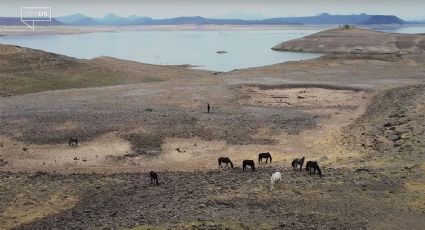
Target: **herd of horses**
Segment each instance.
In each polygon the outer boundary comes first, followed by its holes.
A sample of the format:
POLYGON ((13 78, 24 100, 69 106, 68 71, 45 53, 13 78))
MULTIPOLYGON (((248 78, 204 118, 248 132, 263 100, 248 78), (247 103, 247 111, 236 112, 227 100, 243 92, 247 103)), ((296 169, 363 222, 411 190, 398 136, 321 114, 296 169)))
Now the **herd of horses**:
MULTIPOLYGON (((318 161, 307 161, 305 169, 309 174, 316 175, 316 170, 320 178, 322 175, 321 170, 317 162, 318 161)), ((234 164, 232 162, 229 157, 218 157, 218 163, 219 169, 231 167, 234 168, 234 164)), ((264 153, 259 153, 258 158, 258 164, 263 163, 263 159, 265 164, 272 163, 272 157, 269 151, 264 153)), ((247 169, 248 166, 252 172, 256 171, 255 164, 254 160, 242 160, 242 169, 244 173, 247 169)), ((301 172, 304 164, 305 157, 294 159, 291 164, 294 170, 297 170, 299 166, 299 169, 301 172)), ((282 179, 282 174, 279 172, 274 172, 271 177, 271 183, 270 185, 272 191, 274 184, 282 179)), ((152 170, 150 173, 151 184, 159 185, 158 178, 158 174, 152 170)), ((70 138, 69 142, 69 146, 74 146, 72 145, 78 146, 78 138, 70 138)))
MULTIPOLYGON (((316 174, 316 170, 320 178, 322 175, 321 170, 317 162, 318 161, 307 161, 305 169, 309 174, 314 175, 316 174)), ((230 164, 230 168, 234 168, 234 164, 232 162, 229 157, 218 157, 218 165, 219 169, 228 168, 230 164)), ((293 160, 291 164, 294 170, 298 170, 302 171, 303 165, 304 165, 305 157, 301 157, 303 158, 298 158, 293 160)), ((255 164, 254 160, 242 160, 242 169, 244 173, 249 165, 251 172, 256 171, 255 164)), ((270 190, 273 190, 275 183, 282 180, 282 175, 279 171, 272 174, 270 181, 270 190)), ((265 158, 265 165, 269 161, 271 164, 272 160, 271 153, 267 152, 265 153, 260 153, 258 157, 258 163, 261 164, 265 158)), ((150 171, 151 184, 159 185, 158 180, 158 175, 154 171, 150 171)))

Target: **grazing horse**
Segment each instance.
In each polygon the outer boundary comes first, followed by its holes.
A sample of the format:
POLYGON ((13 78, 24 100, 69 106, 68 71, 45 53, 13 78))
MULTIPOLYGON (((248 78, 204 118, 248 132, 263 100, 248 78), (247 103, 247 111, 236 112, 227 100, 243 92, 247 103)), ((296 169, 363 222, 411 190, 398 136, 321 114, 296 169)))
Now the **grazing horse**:
POLYGON ((234 166, 230 159, 227 157, 221 157, 217 159, 219 160, 218 161, 219 169, 222 168, 222 163, 223 163, 227 164, 225 166, 227 169, 229 163, 232 169, 234 166))
POLYGON ((258 162, 259 164, 262 163, 262 159, 264 158, 266 159, 265 163, 267 164, 268 159, 270 159, 270 163, 272 162, 272 158, 270 153, 268 152, 264 153, 260 153, 258 157, 258 162))
POLYGON ((311 174, 315 174, 317 170, 320 177, 322 176, 320 167, 319 167, 317 162, 315 161, 308 161, 306 164, 306 171, 308 171, 310 175, 311 174))
POLYGON ((70 138, 69 142, 69 146, 74 145, 75 144, 78 148, 78 139, 76 138, 70 138))
POLYGON ((300 166, 300 172, 302 169, 302 167, 304 163, 305 157, 300 158, 302 159, 298 159, 298 158, 293 160, 292 162, 292 166, 294 169, 295 170, 296 170, 298 165, 300 166))
POLYGON ((159 185, 158 178, 158 174, 156 172, 152 171, 150 171, 150 174, 151 184, 154 183, 156 183, 156 185, 159 185))
POLYGON ((270 189, 272 192, 275 183, 279 181, 281 181, 282 177, 281 173, 280 172, 276 172, 272 174, 271 179, 270 189))
POLYGON ((253 173, 255 170, 255 164, 253 160, 244 160, 242 164, 243 166, 243 171, 245 171, 246 167, 249 166, 250 166, 250 167, 253 173))

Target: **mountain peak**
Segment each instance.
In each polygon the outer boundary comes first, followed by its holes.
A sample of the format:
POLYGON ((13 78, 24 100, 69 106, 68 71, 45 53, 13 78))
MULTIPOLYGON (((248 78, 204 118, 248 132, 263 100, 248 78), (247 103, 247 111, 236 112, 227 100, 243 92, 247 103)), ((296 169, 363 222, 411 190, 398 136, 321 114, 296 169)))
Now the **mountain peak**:
POLYGON ((378 25, 378 24, 382 25, 389 24, 394 24, 403 25, 405 22, 401 19, 396 16, 392 15, 373 15, 366 21, 362 24, 370 25, 374 25, 372 24, 378 25))

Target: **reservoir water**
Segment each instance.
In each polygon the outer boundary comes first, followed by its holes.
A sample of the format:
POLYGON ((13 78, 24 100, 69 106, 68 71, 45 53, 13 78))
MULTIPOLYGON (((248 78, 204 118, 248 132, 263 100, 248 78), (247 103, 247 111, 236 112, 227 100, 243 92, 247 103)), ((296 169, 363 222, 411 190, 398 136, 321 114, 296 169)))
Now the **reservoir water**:
POLYGON ((126 31, 63 35, 5 36, 0 38, 0 43, 16 45, 33 48, 74 57, 88 59, 101 56, 107 56, 153 64, 171 65, 180 64, 187 64, 192 65, 196 68, 218 71, 223 71, 274 64, 289 61, 294 61, 319 57, 320 54, 285 52, 274 51, 270 48, 281 42, 303 37, 320 31, 317 29, 302 29, 262 30, 238 30, 216 31, 126 31), (224 51, 228 53, 218 54, 216 51, 224 51))

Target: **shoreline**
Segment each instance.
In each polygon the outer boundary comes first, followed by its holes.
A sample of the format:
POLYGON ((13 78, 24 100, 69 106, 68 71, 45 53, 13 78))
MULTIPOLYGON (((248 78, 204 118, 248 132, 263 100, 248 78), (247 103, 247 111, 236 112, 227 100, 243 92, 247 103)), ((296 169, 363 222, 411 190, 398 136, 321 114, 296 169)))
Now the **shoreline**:
POLYGON ((242 31, 247 30, 281 30, 300 29, 300 28, 308 30, 323 30, 334 27, 331 25, 328 26, 324 25, 283 25, 136 25, 132 26, 36 26, 35 30, 31 30, 24 26, 0 26, 1 36, 32 35, 53 35, 80 34, 102 32, 138 31, 221 31, 238 30, 242 31))
MULTIPOLYGON (((31 30, 24 25, 22 26, 10 26, 0 25, 0 37, 24 35, 53 35, 80 34, 102 32, 138 31, 232 31, 261 30, 289 30, 294 29, 317 30, 324 30, 338 27, 340 25, 262 25, 201 25, 188 24, 184 25, 105 25, 83 26, 62 26, 64 25, 56 26, 37 26, 36 24, 35 30, 31 30)), ((392 25, 373 25, 367 26, 357 25, 356 28, 360 28, 374 30, 379 30, 418 27, 425 27, 425 24, 416 24, 412 25, 405 25, 396 27, 392 25)))

